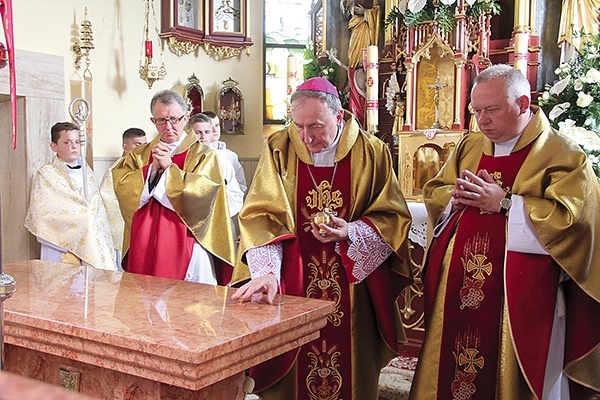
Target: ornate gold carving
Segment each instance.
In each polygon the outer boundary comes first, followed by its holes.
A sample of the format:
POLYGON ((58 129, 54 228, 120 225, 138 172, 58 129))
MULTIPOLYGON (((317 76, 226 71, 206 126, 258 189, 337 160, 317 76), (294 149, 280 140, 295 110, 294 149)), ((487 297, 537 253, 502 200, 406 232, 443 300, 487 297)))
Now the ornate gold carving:
POLYGON ((402 291, 402 295, 404 299, 404 306, 400 311, 403 317, 402 323, 404 328, 407 329, 423 331, 424 319, 423 312, 418 316, 416 321, 410 324, 406 322, 412 318, 417 311, 412 305, 413 300, 423 296, 423 285, 421 277, 422 265, 415 260, 413 254, 415 247, 412 242, 409 241, 408 247, 409 253, 409 259, 413 273, 413 283, 402 291))
POLYGON ((167 44, 170 51, 176 55, 181 56, 185 54, 190 54, 196 52, 200 44, 186 41, 178 41, 175 37, 171 36, 167 40, 167 44))
POLYGON ((249 56, 250 52, 249 46, 244 46, 237 48, 226 46, 216 46, 209 43, 204 43, 204 49, 207 54, 214 59, 218 61, 230 58, 237 57, 241 55, 242 50, 246 49, 246 55, 249 56))
POLYGON ((318 257, 311 255, 310 260, 307 265, 310 271, 309 282, 306 291, 307 298, 311 298, 334 301, 335 305, 335 311, 328 316, 328 320, 335 326, 339 326, 344 313, 340 310, 340 306, 342 291, 339 281, 340 277, 338 272, 339 266, 336 255, 328 256, 325 250, 321 254, 320 260, 318 257))
POLYGON ((79 392, 81 373, 76 371, 69 371, 61 368, 59 371, 61 387, 69 391, 78 393, 79 392))
POLYGON ((320 349, 314 344, 310 344, 311 350, 307 353, 310 359, 309 372, 306 379, 306 383, 310 400, 325 399, 337 399, 342 385, 342 378, 339 369, 339 364, 337 360, 340 354, 338 350, 338 344, 329 347, 326 341, 322 340, 320 349))

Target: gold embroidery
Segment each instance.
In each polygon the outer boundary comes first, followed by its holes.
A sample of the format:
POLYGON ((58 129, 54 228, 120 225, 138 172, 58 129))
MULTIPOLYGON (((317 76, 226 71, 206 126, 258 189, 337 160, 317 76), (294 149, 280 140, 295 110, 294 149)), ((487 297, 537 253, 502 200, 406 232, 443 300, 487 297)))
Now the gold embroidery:
POLYGON ((340 355, 338 348, 338 343, 328 348, 326 340, 322 340, 320 349, 313 344, 310 345, 311 349, 307 354, 310 359, 309 372, 306 379, 306 383, 310 400, 333 400, 338 398, 342 384, 342 378, 339 369, 339 365, 337 360, 340 355))
POLYGON ((472 255, 472 260, 467 260, 467 271, 470 272, 475 271, 473 278, 480 280, 484 280, 485 278, 482 272, 486 272, 489 277, 492 271, 492 264, 489 262, 486 263, 487 257, 484 255, 478 254, 472 255))
POLYGON ((335 326, 339 326, 344 313, 340 310, 341 294, 341 287, 339 283, 340 276, 338 272, 339 266, 336 255, 327 256, 327 252, 323 249, 320 260, 317 256, 310 255, 310 260, 307 265, 310 270, 309 281, 306 291, 307 298, 329 300, 335 302, 335 311, 328 316, 328 320, 335 326))
POLYGON ((465 372, 472 373, 476 373, 478 370, 474 367, 479 367, 479 369, 483 368, 484 364, 484 358, 481 356, 477 357, 478 353, 478 350, 470 348, 466 348, 463 353, 459 354, 459 359, 458 361, 460 366, 466 365, 465 372))
POLYGON ((317 208, 319 211, 323 210, 325 206, 328 206, 330 210, 334 210, 340 208, 343 203, 343 201, 340 190, 331 191, 331 183, 323 179, 316 189, 310 189, 306 198, 308 207, 312 209, 317 208))
POLYGON ((502 173, 499 171, 495 171, 491 173, 490 174, 490 175, 495 182, 500 186, 502 186, 503 183, 502 178, 502 173))
POLYGON ((478 371, 484 368, 485 364, 484 357, 479 355, 479 350, 480 336, 477 332, 473 335, 469 329, 462 335, 459 334, 455 342, 455 352, 453 352, 456 362, 456 367, 455 378, 451 385, 451 391, 454 400, 470 400, 476 391, 476 386, 474 382, 478 371))
POLYGON ((483 289, 485 281, 486 275, 491 275, 493 268, 492 263, 488 261, 486 254, 489 249, 489 239, 487 235, 481 239, 478 231, 473 239, 467 240, 463 249, 464 256, 461 260, 464 268, 464 278, 463 285, 460 290, 459 295, 461 301, 460 310, 467 308, 472 309, 478 309, 485 297, 483 289))
MULTIPOLYGON (((498 171, 495 171, 490 173, 490 175, 495 182, 496 183, 501 187, 503 186, 502 176, 502 172, 498 171)), ((491 214, 493 213, 482 209, 480 209, 480 215, 483 214, 491 214)), ((510 186, 508 186, 503 188, 503 190, 507 193, 511 191, 511 190, 510 186)))

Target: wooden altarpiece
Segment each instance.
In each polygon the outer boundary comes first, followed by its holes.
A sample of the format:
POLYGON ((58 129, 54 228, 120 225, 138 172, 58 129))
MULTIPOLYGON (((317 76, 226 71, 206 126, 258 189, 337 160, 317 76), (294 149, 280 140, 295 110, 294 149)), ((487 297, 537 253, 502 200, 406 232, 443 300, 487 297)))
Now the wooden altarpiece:
POLYGON ((483 14, 476 18, 467 16, 467 3, 463 0, 457 0, 454 26, 451 31, 444 31, 435 21, 423 21, 415 27, 408 27, 399 22, 388 27, 390 31, 380 62, 380 79, 382 96, 390 92, 389 86, 395 84, 392 75, 396 75, 398 95, 390 110, 380 110, 380 137, 387 142, 392 139, 394 143, 394 153, 398 160, 398 176, 406 198, 419 198, 424 183, 439 171, 451 149, 468 129, 471 118, 468 108, 470 90, 473 78, 479 70, 489 66, 490 14, 483 14))

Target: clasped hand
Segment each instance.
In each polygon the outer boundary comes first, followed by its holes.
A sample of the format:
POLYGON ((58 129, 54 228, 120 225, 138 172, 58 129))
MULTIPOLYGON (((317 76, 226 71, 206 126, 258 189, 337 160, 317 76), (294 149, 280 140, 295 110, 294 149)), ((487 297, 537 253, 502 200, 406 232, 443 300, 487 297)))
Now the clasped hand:
POLYGON ((164 143, 159 141, 156 145, 154 145, 151 151, 152 153, 153 161, 152 166, 154 171, 161 171, 165 169, 172 163, 171 152, 169 146, 164 143))
POLYGON ((489 212, 500 212, 500 202, 505 195, 505 191, 498 185, 486 170, 480 170, 475 176, 471 171, 464 170, 459 178, 456 179, 455 187, 451 193, 452 212, 463 209, 467 206, 476 207, 489 212))

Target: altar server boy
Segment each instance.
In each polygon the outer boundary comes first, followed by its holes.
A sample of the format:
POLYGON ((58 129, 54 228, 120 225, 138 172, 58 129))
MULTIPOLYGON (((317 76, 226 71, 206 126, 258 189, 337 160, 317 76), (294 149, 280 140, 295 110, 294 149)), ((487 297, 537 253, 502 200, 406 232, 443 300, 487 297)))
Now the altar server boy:
POLYGON ((39 169, 33 181, 29 207, 24 226, 34 235, 41 244, 41 259, 46 261, 65 262, 92 266, 98 268, 113 270, 117 269, 112 247, 112 238, 105 208, 91 169, 87 167, 87 198, 84 192, 84 178, 82 172, 82 161, 80 156, 79 127, 71 122, 58 122, 51 129, 51 148, 56 154, 52 160, 39 169))

